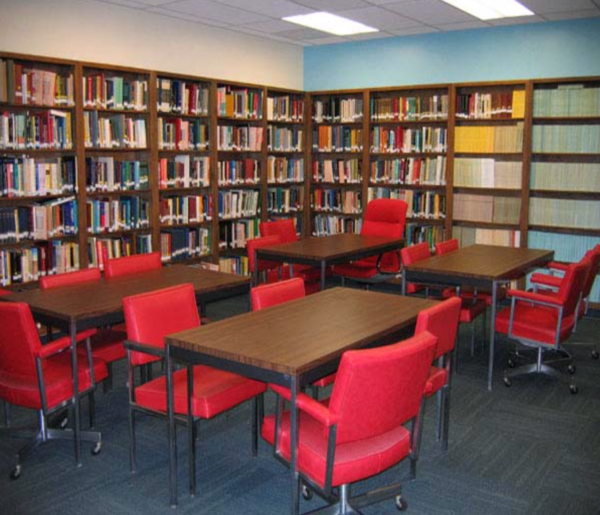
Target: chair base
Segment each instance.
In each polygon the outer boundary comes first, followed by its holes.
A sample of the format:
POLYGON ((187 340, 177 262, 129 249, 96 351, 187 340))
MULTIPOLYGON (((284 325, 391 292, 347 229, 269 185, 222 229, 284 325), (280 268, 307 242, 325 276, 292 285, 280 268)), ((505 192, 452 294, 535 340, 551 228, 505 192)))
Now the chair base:
MULTIPOLYGON (((557 356, 544 360, 543 358, 544 348, 537 348, 537 358, 535 363, 518 366, 513 365, 513 358, 509 359, 509 366, 514 366, 514 368, 505 369, 504 374, 504 382, 507 387, 512 385, 511 379, 524 375, 535 374, 541 374, 551 377, 569 385, 570 389, 572 393, 577 393, 577 388, 572 379, 572 375, 576 372, 571 355, 563 348, 559 348, 556 352, 557 356), (557 370, 556 366, 567 367, 570 376, 561 371, 557 370)), ((518 359, 522 358, 522 353, 513 353, 514 358, 518 359)))

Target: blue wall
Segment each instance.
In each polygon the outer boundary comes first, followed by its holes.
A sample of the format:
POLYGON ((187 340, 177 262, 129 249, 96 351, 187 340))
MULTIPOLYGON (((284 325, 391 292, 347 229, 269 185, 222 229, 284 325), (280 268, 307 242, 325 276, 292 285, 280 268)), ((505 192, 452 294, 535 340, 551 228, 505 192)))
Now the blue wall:
POLYGON ((304 85, 306 90, 342 89, 387 86, 476 81, 600 75, 600 18, 522 25, 394 38, 309 47, 304 51, 304 85))

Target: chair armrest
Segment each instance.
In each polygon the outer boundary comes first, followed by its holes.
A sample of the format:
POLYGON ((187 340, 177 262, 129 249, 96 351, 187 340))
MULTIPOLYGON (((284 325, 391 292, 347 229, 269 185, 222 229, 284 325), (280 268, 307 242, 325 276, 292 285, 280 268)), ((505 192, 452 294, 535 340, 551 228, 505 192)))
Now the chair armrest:
POLYGON ((565 273, 569 267, 569 263, 554 262, 550 262, 549 264, 548 262, 547 268, 551 269, 552 271, 565 273))
POLYGON ((38 353, 38 357, 45 359, 60 353, 71 348, 71 340, 69 336, 64 336, 45 345, 41 346, 38 353))
POLYGON ((538 293, 525 291, 521 290, 514 290, 510 289, 506 292, 508 297, 513 297, 518 300, 521 300, 547 306, 554 307, 563 307, 563 303, 558 298, 538 293))
POLYGON ((533 273, 530 278, 531 283, 537 286, 549 288, 556 289, 560 287, 562 281, 562 277, 547 274, 539 273, 533 273))
POLYGON ((160 348, 151 345, 133 341, 129 340, 125 340, 123 343, 124 347, 128 350, 134 351, 162 358, 166 358, 166 352, 164 348, 160 348))
MULTIPOLYGON (((333 417, 327 407, 303 393, 299 393, 297 396, 297 407, 327 427, 329 427, 337 423, 337 417, 333 417)), ((280 385, 269 384, 269 387, 276 393, 286 400, 291 402, 291 393, 289 389, 279 386, 280 385)))

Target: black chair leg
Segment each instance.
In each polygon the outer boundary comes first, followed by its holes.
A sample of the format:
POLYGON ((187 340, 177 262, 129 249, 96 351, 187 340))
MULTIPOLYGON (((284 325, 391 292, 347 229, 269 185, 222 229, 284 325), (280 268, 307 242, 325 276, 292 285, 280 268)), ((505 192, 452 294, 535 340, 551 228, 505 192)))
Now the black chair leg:
POLYGON ((135 414, 134 410, 130 406, 129 411, 129 426, 130 448, 130 472, 135 474, 136 468, 136 445, 135 422, 135 414))
POLYGON ((89 420, 90 428, 93 428, 95 425, 95 398, 94 393, 93 391, 89 393, 89 406, 88 404, 89 412, 89 420))
POLYGON ((10 427, 11 423, 11 419, 10 404, 6 401, 4 401, 4 419, 5 425, 6 427, 10 427))
POLYGON ((450 413, 450 408, 451 388, 446 388, 443 390, 444 394, 443 421, 442 451, 447 451, 448 449, 449 429, 450 413))
POLYGON ((107 377, 103 384, 103 393, 107 393, 113 389, 113 370, 112 363, 107 363, 107 367, 108 373, 107 377))

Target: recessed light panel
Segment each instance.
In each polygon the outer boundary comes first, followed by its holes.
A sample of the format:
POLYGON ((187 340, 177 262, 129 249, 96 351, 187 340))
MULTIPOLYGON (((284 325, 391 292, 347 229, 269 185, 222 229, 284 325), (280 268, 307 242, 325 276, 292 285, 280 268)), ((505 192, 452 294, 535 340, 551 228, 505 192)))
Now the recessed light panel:
POLYGON ((511 17, 529 16, 535 14, 526 7, 515 0, 442 0, 445 2, 469 14, 482 20, 487 20, 511 17))
POLYGON ((282 18, 283 20, 339 36, 351 35, 364 33, 379 32, 377 29, 349 19, 326 12, 316 12, 309 14, 286 17, 282 18))

